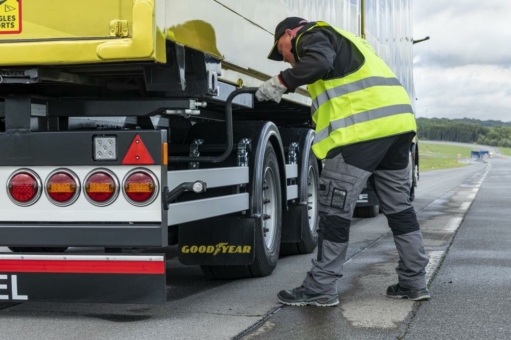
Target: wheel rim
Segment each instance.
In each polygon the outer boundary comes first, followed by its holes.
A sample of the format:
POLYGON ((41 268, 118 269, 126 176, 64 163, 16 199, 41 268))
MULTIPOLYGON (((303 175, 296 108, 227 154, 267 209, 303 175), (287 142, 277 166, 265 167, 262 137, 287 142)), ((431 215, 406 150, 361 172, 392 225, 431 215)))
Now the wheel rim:
POLYGON ((277 220, 275 214, 277 211, 277 201, 276 192, 275 175, 273 171, 270 167, 267 167, 264 172, 263 189, 263 193, 262 197, 263 201, 263 234, 266 248, 271 249, 275 242, 277 226, 276 227, 277 220))
POLYGON ((318 190, 317 192, 318 187, 317 178, 315 170, 312 166, 309 165, 307 182, 308 182, 307 190, 308 194, 307 213, 308 215, 309 227, 311 231, 315 231, 316 222, 318 209, 318 190))

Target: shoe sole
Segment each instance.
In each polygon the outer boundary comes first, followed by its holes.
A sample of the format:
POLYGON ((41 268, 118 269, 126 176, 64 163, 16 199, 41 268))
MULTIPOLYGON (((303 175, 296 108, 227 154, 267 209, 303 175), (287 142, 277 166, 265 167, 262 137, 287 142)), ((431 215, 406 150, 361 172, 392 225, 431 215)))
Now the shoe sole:
POLYGON ((319 303, 315 301, 303 302, 291 302, 283 301, 283 300, 279 298, 279 301, 283 304, 291 306, 300 306, 298 307, 305 306, 310 306, 327 307, 331 307, 335 306, 339 304, 339 302, 338 300, 331 303, 319 303))
POLYGON ((411 298, 406 295, 385 295, 390 298, 401 299, 405 298, 412 301, 419 301, 428 300, 430 299, 430 295, 422 295, 417 297, 411 298))

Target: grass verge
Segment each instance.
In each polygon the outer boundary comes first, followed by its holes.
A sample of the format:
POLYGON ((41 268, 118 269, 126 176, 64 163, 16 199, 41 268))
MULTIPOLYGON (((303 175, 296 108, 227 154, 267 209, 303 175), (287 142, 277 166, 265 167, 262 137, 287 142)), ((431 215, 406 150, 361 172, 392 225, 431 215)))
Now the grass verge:
MULTIPOLYGON (((442 144, 430 143, 422 141, 419 144, 419 170, 423 171, 454 168, 468 165, 468 160, 470 157, 470 152, 473 148, 461 146, 442 144)), ((511 154, 511 148, 509 150, 511 154)))
POLYGON ((511 156, 511 148, 500 147, 496 147, 502 154, 507 156, 511 156))

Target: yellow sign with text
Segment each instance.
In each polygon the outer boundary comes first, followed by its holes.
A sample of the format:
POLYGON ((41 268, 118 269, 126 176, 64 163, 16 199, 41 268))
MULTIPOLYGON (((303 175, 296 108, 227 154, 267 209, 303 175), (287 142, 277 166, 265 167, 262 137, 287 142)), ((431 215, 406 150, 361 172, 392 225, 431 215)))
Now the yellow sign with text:
POLYGON ((21 33, 22 29, 22 0, 0 0, 0 34, 17 34, 21 33))

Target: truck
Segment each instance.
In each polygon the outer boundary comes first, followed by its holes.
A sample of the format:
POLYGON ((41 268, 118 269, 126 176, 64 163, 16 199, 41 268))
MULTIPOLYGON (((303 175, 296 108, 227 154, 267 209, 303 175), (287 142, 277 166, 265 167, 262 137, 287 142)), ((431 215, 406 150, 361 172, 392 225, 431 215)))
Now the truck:
POLYGON ((210 0, 77 0, 66 2, 51 0, 4 0, 0 5, 0 181, 7 189, 0 193, 0 245, 11 250, 0 254, 0 290, 5 290, 0 299, 8 301, 96 302, 121 303, 166 303, 166 276, 172 274, 160 249, 175 245, 181 263, 200 266, 205 275, 219 280, 268 276, 275 270, 280 255, 309 254, 317 247, 318 203, 318 180, 322 166, 311 151, 315 131, 311 130, 310 98, 304 87, 285 95, 280 103, 255 101, 253 95, 258 86, 287 66, 267 59, 275 25, 286 16, 300 16, 312 21, 323 20, 368 39, 394 69, 408 90, 411 85, 411 59, 410 0, 393 5, 383 0, 272 1, 210 0))

